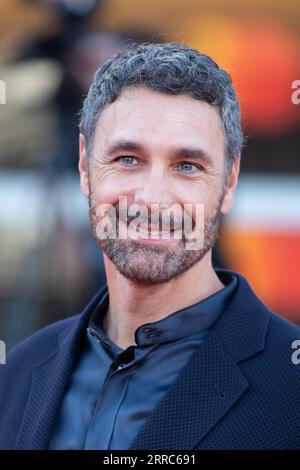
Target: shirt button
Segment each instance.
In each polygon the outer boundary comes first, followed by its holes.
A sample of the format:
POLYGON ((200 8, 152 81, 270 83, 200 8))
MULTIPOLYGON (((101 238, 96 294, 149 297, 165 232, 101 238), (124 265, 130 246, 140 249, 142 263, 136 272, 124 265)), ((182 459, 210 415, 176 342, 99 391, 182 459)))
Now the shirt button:
POLYGON ((119 364, 119 367, 118 365, 117 370, 120 370, 124 368, 125 366, 125 364, 119 364))
POLYGON ((147 338, 151 338, 156 336, 160 336, 161 332, 157 329, 155 328, 147 327, 143 329, 143 331, 146 335, 147 338))

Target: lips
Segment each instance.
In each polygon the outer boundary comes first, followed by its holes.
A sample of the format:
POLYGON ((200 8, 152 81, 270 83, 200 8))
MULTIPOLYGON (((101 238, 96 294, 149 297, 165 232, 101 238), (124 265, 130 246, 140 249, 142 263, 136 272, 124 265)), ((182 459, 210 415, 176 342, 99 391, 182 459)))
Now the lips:
POLYGON ((177 223, 174 227, 174 221, 170 220, 169 226, 166 230, 162 230, 159 226, 148 225, 144 225, 137 220, 135 225, 133 222, 134 220, 125 220, 120 216, 120 220, 127 226, 127 230, 130 229, 131 231, 141 235, 147 238, 151 238, 153 237, 161 239, 164 238, 172 238, 172 234, 178 230, 182 230, 182 224, 177 223))
POLYGON ((139 225, 136 230, 138 232, 144 235, 160 236, 169 235, 175 230, 170 230, 162 231, 158 229, 160 228, 149 226, 151 227, 139 225))

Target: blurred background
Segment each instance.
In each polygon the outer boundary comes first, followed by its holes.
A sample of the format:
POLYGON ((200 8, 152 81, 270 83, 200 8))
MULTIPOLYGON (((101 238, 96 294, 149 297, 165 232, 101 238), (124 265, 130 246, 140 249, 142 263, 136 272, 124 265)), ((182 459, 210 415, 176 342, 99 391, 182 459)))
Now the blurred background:
POLYGON ((91 297, 105 281, 102 257, 90 233, 87 202, 80 193, 77 169, 78 151, 78 113, 94 72, 101 62, 113 54, 129 40, 158 42, 179 41, 210 55, 231 74, 240 100, 247 143, 242 158, 242 170, 234 207, 230 215, 224 220, 214 258, 215 265, 237 270, 246 276, 256 292, 269 307, 291 321, 300 324, 300 106, 300 93, 292 99, 294 82, 300 79, 300 8, 297 0, 243 0, 67 0, 0 0, 0 338, 6 341, 8 349, 41 327, 66 316, 79 313, 91 297))

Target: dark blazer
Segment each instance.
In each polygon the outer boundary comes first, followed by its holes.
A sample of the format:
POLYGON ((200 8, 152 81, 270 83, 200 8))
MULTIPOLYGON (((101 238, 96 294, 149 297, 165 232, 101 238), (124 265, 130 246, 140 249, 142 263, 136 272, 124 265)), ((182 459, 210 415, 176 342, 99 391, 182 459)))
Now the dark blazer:
MULTIPOLYGON (((269 311, 254 294, 245 278, 235 272, 238 279, 238 287, 230 304, 213 328, 211 334, 202 344, 151 414, 132 444, 131 449, 163 450, 214 449, 300 449, 300 366, 292 363, 292 342, 300 337, 300 328, 269 311)), ((90 315, 101 297, 101 289, 90 302, 81 314, 53 324, 30 337, 15 348, 7 357, 7 365, 0 365, 0 449, 46 449, 54 426, 56 416, 78 358, 90 315)))

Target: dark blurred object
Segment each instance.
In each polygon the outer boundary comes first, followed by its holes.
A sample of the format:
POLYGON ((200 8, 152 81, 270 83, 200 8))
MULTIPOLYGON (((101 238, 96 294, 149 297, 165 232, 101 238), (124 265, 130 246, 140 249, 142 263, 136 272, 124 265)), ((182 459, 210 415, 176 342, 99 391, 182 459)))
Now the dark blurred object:
POLYGON ((88 17, 103 0, 26 0, 27 2, 32 3, 41 3, 45 4, 49 8, 54 9, 58 13, 64 16, 67 20, 71 18, 81 18, 88 17))

